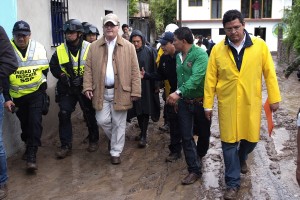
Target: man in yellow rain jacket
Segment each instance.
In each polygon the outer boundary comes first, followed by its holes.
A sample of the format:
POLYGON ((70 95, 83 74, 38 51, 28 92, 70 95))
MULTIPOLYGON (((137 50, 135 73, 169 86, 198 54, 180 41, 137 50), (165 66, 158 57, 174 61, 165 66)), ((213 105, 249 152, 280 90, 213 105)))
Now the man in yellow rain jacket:
POLYGON ((245 23, 243 17, 239 11, 235 10, 228 10, 223 17, 223 24, 226 35, 225 39, 213 47, 210 57, 206 74, 204 98, 204 105, 206 117, 211 120, 212 109, 214 102, 214 96, 217 95, 218 101, 218 111, 219 123, 225 167, 225 180, 227 189, 224 195, 224 199, 234 199, 237 195, 238 190, 240 186, 240 173, 247 173, 248 168, 246 162, 248 154, 252 152, 259 140, 262 103, 262 75, 264 76, 267 88, 270 105, 272 111, 277 111, 281 98, 277 80, 273 61, 269 49, 263 40, 255 37, 251 37, 245 29, 245 23))
POLYGON ((15 23, 13 29, 13 39, 11 43, 14 49, 18 62, 18 70, 9 76, 9 92, 4 94, 5 100, 5 107, 11 112, 16 112, 21 124, 22 133, 21 134, 21 139, 26 143, 26 150, 22 158, 27 161, 27 170, 33 171, 37 170, 36 155, 38 148, 41 144, 42 124, 42 119, 43 109, 46 103, 45 100, 47 96, 46 92, 47 86, 47 74, 49 69, 49 65, 44 46, 37 42, 30 39, 31 33, 30 27, 28 23, 22 20, 15 23))

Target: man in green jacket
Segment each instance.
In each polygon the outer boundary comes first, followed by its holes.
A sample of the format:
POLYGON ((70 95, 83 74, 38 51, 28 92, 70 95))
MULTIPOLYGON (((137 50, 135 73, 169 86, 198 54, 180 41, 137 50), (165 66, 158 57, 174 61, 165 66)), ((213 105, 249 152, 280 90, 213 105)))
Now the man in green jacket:
POLYGON ((169 95, 166 102, 172 105, 176 105, 178 112, 178 118, 179 128, 181 132, 182 140, 182 144, 189 173, 182 181, 183 186, 184 185, 192 184, 201 177, 201 163, 198 157, 197 148, 193 136, 193 123, 196 118, 200 119, 201 126, 200 130, 201 134, 210 134, 210 121, 205 118, 204 110, 202 104, 204 92, 204 84, 206 69, 208 61, 207 53, 202 49, 194 45, 193 44, 193 36, 191 30, 186 27, 182 27, 175 30, 174 35, 174 41, 173 43, 176 49, 179 53, 176 58, 177 78, 178 86, 177 90, 169 95))

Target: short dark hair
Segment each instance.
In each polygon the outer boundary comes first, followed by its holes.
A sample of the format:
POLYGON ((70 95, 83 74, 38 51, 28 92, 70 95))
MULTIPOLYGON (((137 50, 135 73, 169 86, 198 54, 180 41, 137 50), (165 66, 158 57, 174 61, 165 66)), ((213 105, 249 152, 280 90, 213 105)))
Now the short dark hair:
POLYGON ((224 27, 226 26, 224 25, 228 22, 230 22, 236 19, 237 19, 241 22, 240 23, 244 24, 244 18, 240 11, 236 10, 229 10, 225 12, 223 16, 223 22, 222 20, 223 26, 224 27))
POLYGON ((187 41, 189 44, 193 44, 193 35, 191 30, 187 27, 181 27, 177 29, 176 29, 174 33, 174 34, 179 40, 183 40, 183 39, 187 41))
POLYGON ((126 24, 123 24, 122 27, 122 31, 123 29, 123 28, 127 27, 128 28, 130 27, 126 24))

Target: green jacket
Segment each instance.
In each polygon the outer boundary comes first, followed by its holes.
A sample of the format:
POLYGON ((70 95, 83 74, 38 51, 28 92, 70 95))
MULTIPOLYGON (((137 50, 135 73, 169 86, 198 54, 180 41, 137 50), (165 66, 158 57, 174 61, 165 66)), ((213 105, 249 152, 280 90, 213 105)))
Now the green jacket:
POLYGON ((178 85, 178 89, 181 91, 183 98, 194 98, 203 97, 204 95, 204 87, 205 75, 208 62, 208 56, 206 52, 202 49, 201 48, 194 45, 190 48, 190 49, 184 61, 182 63, 182 53, 179 53, 176 58, 176 62, 178 85))

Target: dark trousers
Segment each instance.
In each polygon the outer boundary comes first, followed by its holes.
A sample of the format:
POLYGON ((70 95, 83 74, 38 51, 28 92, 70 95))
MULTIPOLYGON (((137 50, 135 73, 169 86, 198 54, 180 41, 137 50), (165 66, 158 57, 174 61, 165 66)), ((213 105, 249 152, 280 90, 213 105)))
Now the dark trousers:
POLYGON ((22 131, 21 135, 21 139, 25 142, 27 146, 39 146, 41 145, 41 141, 40 141, 42 133, 43 128, 42 125, 42 113, 43 99, 43 95, 44 95, 42 91, 38 90, 38 91, 32 93, 19 98, 15 98, 14 101, 15 104, 18 109, 16 113, 20 121, 22 131))
POLYGON ((197 152, 199 157, 201 158, 205 156, 206 155, 209 148, 210 133, 211 121, 208 120, 205 116, 204 108, 201 106, 200 106, 195 110, 194 119, 194 134, 198 136, 197 145, 197 152))
POLYGON ((65 147, 66 146, 70 148, 72 147, 72 133, 71 114, 74 110, 79 98, 78 95, 81 95, 81 100, 82 98, 83 105, 79 104, 81 108, 84 113, 84 118, 86 122, 88 128, 89 134, 89 143, 98 142, 99 138, 99 132, 98 127, 95 116, 95 111, 92 105, 92 104, 91 100, 87 99, 83 94, 77 94, 75 95, 60 95, 58 104, 59 102, 60 111, 58 115, 59 117, 59 133, 61 144, 61 145, 65 147))
POLYGON ((175 113, 174 107, 166 104, 165 107, 164 106, 166 116, 169 121, 170 129, 170 142, 169 149, 171 153, 175 153, 180 154, 182 149, 181 136, 178 124, 178 117, 177 113, 175 113))
POLYGON ((197 149, 193 136, 194 134, 193 129, 195 113, 196 113, 197 109, 203 109, 201 105, 199 104, 190 104, 185 102, 184 100, 180 99, 178 102, 178 118, 179 126, 182 138, 182 145, 185 156, 185 159, 188 166, 188 169, 189 173, 195 173, 199 175, 201 174, 200 163, 198 157, 197 149))

